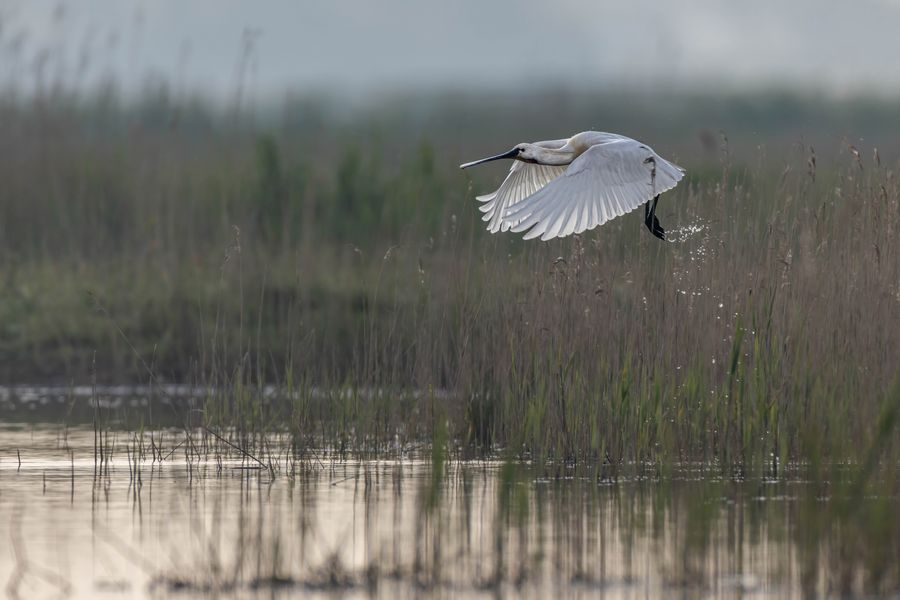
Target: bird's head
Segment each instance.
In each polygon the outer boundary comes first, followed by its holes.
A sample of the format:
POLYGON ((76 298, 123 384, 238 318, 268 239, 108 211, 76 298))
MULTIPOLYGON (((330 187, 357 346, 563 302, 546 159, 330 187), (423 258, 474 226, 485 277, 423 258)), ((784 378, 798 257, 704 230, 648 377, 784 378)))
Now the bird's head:
POLYGON ((534 164, 539 162, 540 154, 544 149, 533 144, 527 143, 520 143, 512 149, 518 153, 513 158, 522 162, 530 163, 534 164))

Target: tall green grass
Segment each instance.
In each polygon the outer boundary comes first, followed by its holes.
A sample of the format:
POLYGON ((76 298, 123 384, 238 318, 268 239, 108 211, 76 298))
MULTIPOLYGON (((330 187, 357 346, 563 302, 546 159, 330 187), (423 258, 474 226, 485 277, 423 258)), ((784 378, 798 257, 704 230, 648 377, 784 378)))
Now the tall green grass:
POLYGON ((660 203, 660 216, 675 242, 664 245, 645 233, 638 217, 630 214, 580 237, 540 244, 482 232, 473 194, 497 184, 500 171, 477 173, 475 183, 455 168, 458 158, 443 142, 382 137, 377 125, 351 139, 321 131, 297 138, 234 127, 189 128, 132 121, 130 126, 101 126, 72 107, 3 105, 10 135, 2 137, 0 355, 6 380, 57 379, 187 380, 210 385, 204 415, 209 426, 236 428, 248 444, 273 428, 290 432, 299 450, 327 443, 343 451, 377 454, 394 445, 442 439, 460 457, 494 452, 592 469, 598 477, 616 477, 626 467, 660 472, 675 462, 697 462, 733 476, 776 476, 793 460, 821 470, 838 461, 880 464, 898 458, 895 419, 886 419, 887 434, 878 433, 879 416, 896 412, 900 287, 898 191, 895 169, 843 143, 833 167, 824 167, 811 148, 736 163, 724 137, 719 154, 679 156, 690 176, 660 203), (265 383, 284 390, 277 398, 262 399, 265 383))

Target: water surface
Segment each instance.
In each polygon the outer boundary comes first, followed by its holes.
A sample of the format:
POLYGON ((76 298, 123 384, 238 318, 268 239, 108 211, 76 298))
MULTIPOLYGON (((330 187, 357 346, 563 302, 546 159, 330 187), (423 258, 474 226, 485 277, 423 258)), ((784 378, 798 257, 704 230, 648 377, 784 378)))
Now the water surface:
POLYGON ((717 479, 699 466, 611 481, 599 477, 577 476, 574 468, 548 469, 499 461, 433 461, 414 452, 401 452, 383 461, 357 461, 311 450, 297 460, 272 437, 270 455, 259 462, 202 431, 106 432, 97 443, 92 428, 13 424, 0 428, 0 581, 12 597, 162 597, 177 591, 187 597, 217 594, 228 596, 417 597, 427 592, 436 595, 643 598, 674 594, 687 597, 800 596, 804 589, 826 593, 830 591, 820 563, 827 546, 806 546, 803 535, 808 482, 736 482, 717 479), (95 460, 99 445, 109 460, 95 460))

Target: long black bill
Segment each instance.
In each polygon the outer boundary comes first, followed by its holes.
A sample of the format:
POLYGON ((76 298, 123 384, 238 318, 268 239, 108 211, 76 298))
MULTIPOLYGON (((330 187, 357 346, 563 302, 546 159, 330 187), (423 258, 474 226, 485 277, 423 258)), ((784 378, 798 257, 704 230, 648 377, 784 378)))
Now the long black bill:
POLYGON ((519 148, 514 148, 511 150, 502 154, 466 163, 460 165, 461 170, 484 163, 497 160, 504 159, 515 158, 519 153, 519 148))

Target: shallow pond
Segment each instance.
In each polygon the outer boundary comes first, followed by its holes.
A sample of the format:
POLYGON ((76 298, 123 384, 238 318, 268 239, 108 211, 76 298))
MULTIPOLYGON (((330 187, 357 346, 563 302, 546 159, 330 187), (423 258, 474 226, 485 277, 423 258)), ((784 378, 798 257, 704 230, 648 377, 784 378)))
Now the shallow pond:
MULTIPOLYGON (((846 525, 836 524, 827 488, 792 475, 774 480, 737 481, 720 477, 709 465, 684 465, 665 472, 635 466, 613 482, 598 471, 513 462, 460 460, 453 455, 436 460, 423 448, 400 448, 382 460, 363 460, 322 450, 298 450, 275 434, 251 440, 254 451, 240 450, 247 440, 232 432, 176 428, 144 430, 128 425, 153 404, 132 388, 103 389, 107 410, 133 411, 129 419, 106 419, 112 425, 99 434, 87 423, 91 410, 71 401, 79 390, 50 388, 5 389, 0 402, 0 583, 10 597, 124 598, 181 596, 402 598, 423 596, 641 598, 675 595, 682 597, 789 597, 839 595, 842 590, 866 590, 873 572, 881 573, 880 591, 896 577, 897 565, 878 564, 878 557, 845 556, 846 525)), ((892 504, 877 496, 864 498, 876 509, 892 504)))

